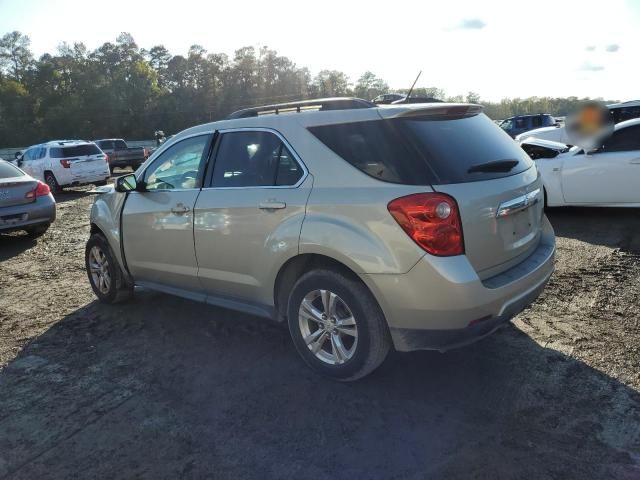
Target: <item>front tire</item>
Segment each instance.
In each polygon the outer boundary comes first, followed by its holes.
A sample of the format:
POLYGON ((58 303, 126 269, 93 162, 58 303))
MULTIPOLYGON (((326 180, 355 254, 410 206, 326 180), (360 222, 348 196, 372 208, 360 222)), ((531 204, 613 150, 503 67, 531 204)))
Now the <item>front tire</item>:
POLYGON ((112 304, 122 302, 130 298, 133 293, 133 286, 127 282, 110 248, 106 239, 100 234, 93 234, 87 243, 85 253, 85 257, 86 269, 91 286, 95 294, 102 303, 112 304))
POLYGON ((324 375, 340 381, 353 381, 368 375, 384 361, 391 347, 391 342, 384 316, 374 297, 365 285, 358 279, 335 270, 314 270, 302 276, 293 287, 289 298, 287 315, 290 333, 297 351, 311 368, 324 375))

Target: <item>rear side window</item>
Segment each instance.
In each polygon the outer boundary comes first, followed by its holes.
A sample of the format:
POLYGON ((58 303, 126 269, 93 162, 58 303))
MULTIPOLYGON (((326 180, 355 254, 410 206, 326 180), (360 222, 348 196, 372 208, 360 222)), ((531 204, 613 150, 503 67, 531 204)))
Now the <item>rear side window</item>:
POLYGON ((394 121, 381 120, 312 127, 308 128, 317 138, 342 158, 352 165, 368 175, 383 181, 394 183, 422 185, 434 184, 435 178, 426 163, 409 143, 401 130, 406 130, 405 124, 394 121))
POLYGON ((116 140, 114 143, 116 151, 117 150, 124 150, 128 148, 126 143, 122 140, 116 140))
POLYGON ((213 175, 213 187, 286 186, 293 186, 299 181, 303 174, 303 170, 287 148, 277 136, 272 133, 263 131, 241 131, 224 133, 221 137, 216 156, 213 175))
POLYGON ((21 170, 20 170, 8 162, 0 161, 0 179, 3 179, 16 177, 20 177, 24 175, 21 170))
POLYGON ((413 185, 448 184, 495 179, 523 172, 533 165, 532 161, 518 145, 484 114, 471 117, 450 119, 412 118, 374 121, 313 127, 309 129, 316 137, 342 158, 366 174, 383 181, 413 185), (515 163, 510 169, 478 168, 484 165, 505 161, 515 163))
POLYGON ((113 142, 111 141, 100 141, 96 144, 103 150, 113 150, 113 142))
POLYGON ((94 144, 86 144, 82 145, 78 145, 66 147, 50 147, 50 158, 69 158, 92 155, 98 154, 102 153, 98 147, 94 144))

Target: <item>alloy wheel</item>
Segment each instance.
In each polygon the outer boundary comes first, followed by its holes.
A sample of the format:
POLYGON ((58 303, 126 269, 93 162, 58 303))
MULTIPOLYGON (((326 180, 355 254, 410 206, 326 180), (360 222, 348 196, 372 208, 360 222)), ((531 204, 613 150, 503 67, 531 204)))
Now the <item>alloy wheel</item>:
POLYGON ((106 295, 109 293, 111 285, 111 278, 108 259, 102 249, 98 246, 93 246, 90 251, 89 256, 89 267, 92 280, 94 284, 102 294, 106 295))
POLYGON ((358 340, 358 330, 356 321, 350 309, 345 301, 335 293, 328 290, 314 290, 305 296, 299 308, 299 327, 304 341, 311 352, 322 362, 333 365, 343 364, 352 358, 356 351, 358 340))

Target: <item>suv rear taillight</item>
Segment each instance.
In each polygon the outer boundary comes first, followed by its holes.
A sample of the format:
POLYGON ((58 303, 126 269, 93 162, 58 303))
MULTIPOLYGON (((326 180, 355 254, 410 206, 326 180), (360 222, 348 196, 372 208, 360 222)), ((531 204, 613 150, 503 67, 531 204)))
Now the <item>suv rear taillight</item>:
POLYGON ((388 210, 404 231, 421 247, 430 254, 438 256, 449 256, 460 255, 464 253, 464 242, 459 211, 456 201, 450 196, 439 193, 418 193, 393 200, 388 205, 388 210))
POLYGON ((63 168, 70 168, 70 160, 68 159, 62 159, 61 161, 60 159, 60 164, 61 164, 63 168))
POLYGON ((29 199, 48 195, 50 192, 50 187, 46 184, 40 181, 38 181, 38 183, 35 189, 26 193, 24 197, 29 199))

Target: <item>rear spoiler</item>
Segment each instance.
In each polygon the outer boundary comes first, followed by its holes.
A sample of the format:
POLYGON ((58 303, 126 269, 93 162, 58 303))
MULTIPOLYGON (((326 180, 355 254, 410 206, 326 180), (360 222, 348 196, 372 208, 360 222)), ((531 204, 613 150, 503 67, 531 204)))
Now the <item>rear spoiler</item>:
POLYGON ((475 104, 399 104, 397 105, 380 105, 378 111, 381 117, 385 119, 418 117, 436 119, 450 119, 471 117, 480 114, 483 110, 483 106, 475 104))

